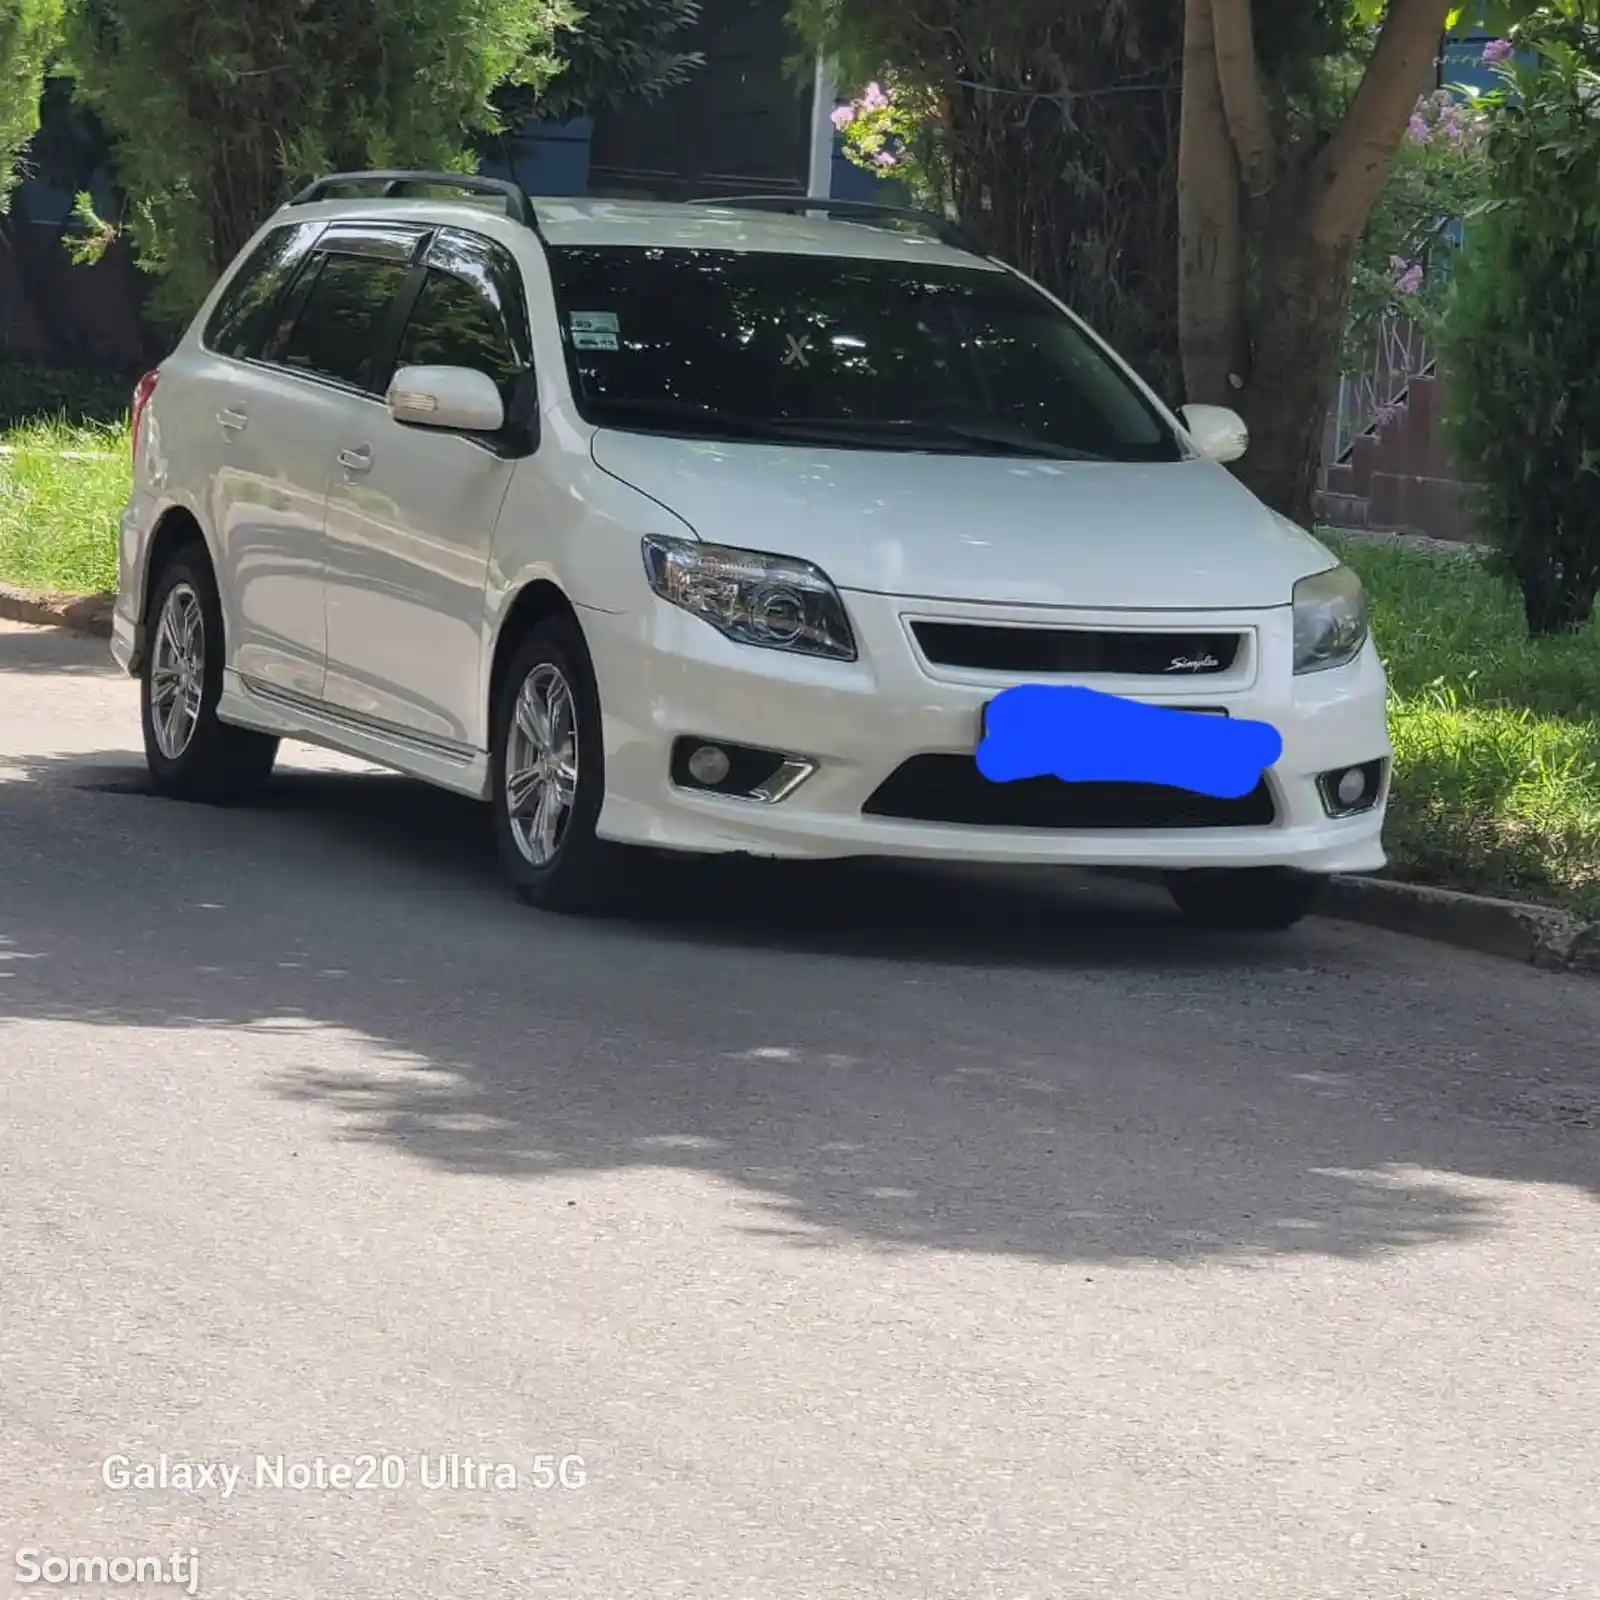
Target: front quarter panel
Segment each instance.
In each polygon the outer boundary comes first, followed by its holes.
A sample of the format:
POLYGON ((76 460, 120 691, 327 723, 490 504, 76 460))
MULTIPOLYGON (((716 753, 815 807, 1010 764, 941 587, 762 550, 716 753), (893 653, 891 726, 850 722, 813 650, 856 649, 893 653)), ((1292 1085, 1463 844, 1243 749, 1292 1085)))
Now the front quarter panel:
POLYGON ((546 413, 540 451, 519 466, 500 518, 489 574, 488 609, 491 645, 518 593, 533 581, 552 581, 578 608, 611 614, 635 610, 650 600, 639 544, 644 536, 695 537, 695 530, 677 514, 601 469, 589 454, 589 430, 563 405, 546 413))

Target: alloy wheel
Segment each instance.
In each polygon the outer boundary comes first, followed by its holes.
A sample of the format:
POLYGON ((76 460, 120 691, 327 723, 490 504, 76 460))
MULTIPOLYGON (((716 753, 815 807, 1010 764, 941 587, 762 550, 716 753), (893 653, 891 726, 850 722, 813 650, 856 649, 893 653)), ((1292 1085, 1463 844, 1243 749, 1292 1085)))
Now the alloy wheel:
POLYGON ((507 738, 505 766, 505 799, 511 834, 524 859, 537 869, 550 865, 560 849, 576 798, 579 754, 575 704, 570 685, 559 667, 546 661, 531 669, 518 693, 507 738))
POLYGON ((152 648, 149 714, 153 736, 161 755, 169 761, 179 761, 190 744, 199 720, 204 686, 205 658, 204 624, 199 597, 188 583, 178 583, 170 590, 163 603, 152 648))

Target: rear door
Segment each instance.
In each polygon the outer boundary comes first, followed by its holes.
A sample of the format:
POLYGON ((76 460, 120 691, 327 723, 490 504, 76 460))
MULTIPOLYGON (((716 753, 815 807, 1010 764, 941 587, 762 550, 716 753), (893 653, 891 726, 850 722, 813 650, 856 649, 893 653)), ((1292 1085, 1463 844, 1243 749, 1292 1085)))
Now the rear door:
POLYGON ((325 222, 285 223, 266 234, 228 283, 194 345, 172 359, 162 393, 166 414, 161 440, 168 482, 195 485, 199 511, 211 531, 231 665, 263 681, 309 695, 320 691, 324 647, 317 585, 302 583, 295 558, 320 532, 321 461, 294 455, 292 425, 286 427, 277 384, 259 363, 294 284, 305 268, 325 222))
POLYGON ((321 228, 269 318, 217 387, 214 419, 224 458, 213 484, 212 525, 217 530, 234 670, 256 686, 318 703, 325 697, 326 648, 324 519, 337 438, 374 400, 370 387, 374 363, 413 279, 412 259, 426 234, 420 227, 331 225, 321 228))

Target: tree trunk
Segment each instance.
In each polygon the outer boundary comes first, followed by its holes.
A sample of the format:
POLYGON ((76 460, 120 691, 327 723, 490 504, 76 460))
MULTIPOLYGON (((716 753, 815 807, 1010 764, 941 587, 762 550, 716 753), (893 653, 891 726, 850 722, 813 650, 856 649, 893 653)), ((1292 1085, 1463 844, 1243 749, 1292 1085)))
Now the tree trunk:
POLYGON ((1572 572, 1563 571, 1559 561, 1529 564, 1514 561, 1510 564, 1513 577, 1521 591, 1527 630, 1532 637, 1554 637, 1576 633, 1593 619, 1600 592, 1600 575, 1590 569, 1572 572))
POLYGON ((1303 523, 1310 519, 1328 411, 1335 396, 1354 251, 1384 184, 1417 97, 1426 89, 1451 0, 1389 0, 1376 44, 1355 95, 1331 133, 1286 153, 1274 149, 1255 52, 1250 0, 1186 0, 1185 23, 1180 304, 1185 375, 1189 400, 1235 406, 1251 430, 1251 445, 1238 474, 1269 506, 1303 523), (1242 268, 1248 239, 1260 271, 1259 293, 1247 296, 1242 268))
POLYGON ((1310 522, 1328 414, 1337 393, 1340 349, 1347 311, 1354 242, 1329 246, 1296 230, 1268 247, 1264 264, 1266 281, 1255 337, 1254 366, 1249 384, 1236 405, 1250 429, 1250 450, 1239 464, 1239 475, 1265 503, 1303 525, 1310 522))
POLYGON ((1244 237, 1240 201, 1240 166, 1228 125, 1217 67, 1211 0, 1186 0, 1184 86, 1180 123, 1178 208, 1180 249, 1179 318, 1185 397, 1190 402, 1233 406, 1248 369, 1244 303, 1244 237))

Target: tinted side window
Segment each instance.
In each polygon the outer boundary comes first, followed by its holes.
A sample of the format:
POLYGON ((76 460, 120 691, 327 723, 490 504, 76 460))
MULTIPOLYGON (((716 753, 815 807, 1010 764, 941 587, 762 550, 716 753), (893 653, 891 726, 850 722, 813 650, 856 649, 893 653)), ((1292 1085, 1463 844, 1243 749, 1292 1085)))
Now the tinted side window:
POLYGON ((412 269, 405 263, 368 256, 331 254, 322 262, 319 274, 278 358, 283 365, 356 387, 364 386, 388 313, 412 269))
POLYGON ((483 372, 494 380, 509 407, 515 384, 522 369, 501 314, 475 285, 452 274, 431 270, 408 321, 398 352, 398 365, 437 365, 467 367, 483 372))
POLYGON ((215 353, 241 360, 257 354, 271 326, 282 293, 323 225, 305 222, 276 229, 262 239, 243 266, 235 274, 213 310, 202 333, 202 343, 215 353))

